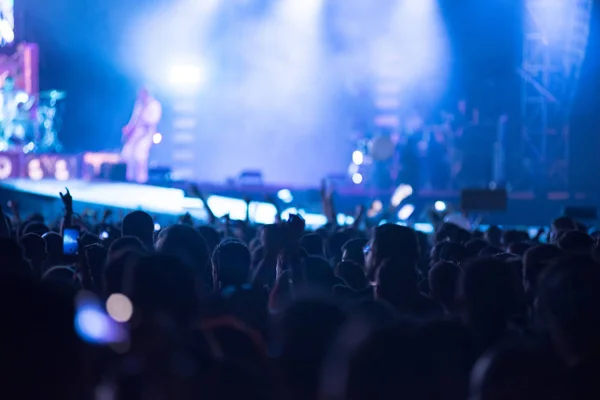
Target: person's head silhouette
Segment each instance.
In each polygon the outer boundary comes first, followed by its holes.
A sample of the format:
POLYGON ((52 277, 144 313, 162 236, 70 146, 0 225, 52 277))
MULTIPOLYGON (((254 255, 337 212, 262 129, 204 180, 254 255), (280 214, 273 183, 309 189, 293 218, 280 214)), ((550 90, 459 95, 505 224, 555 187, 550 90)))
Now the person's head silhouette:
POLYGON ((133 211, 124 217, 122 225, 122 236, 130 236, 137 237, 148 249, 152 249, 154 242, 154 234, 155 228, 153 219, 149 214, 143 211, 133 211))
POLYGON ((214 289, 217 290, 232 286, 241 286, 249 282, 250 273, 251 255, 246 245, 238 241, 228 240, 218 245, 215 249, 212 255, 212 263, 213 285, 214 289))
POLYGON ((557 261, 543 273, 539 281, 538 290, 537 312, 544 325, 550 329, 550 334, 557 351, 569 364, 575 364, 600 356, 600 312, 600 267, 592 261, 591 257, 575 257, 571 256, 557 261))
POLYGON ((395 264, 408 268, 416 268, 420 255, 420 249, 417 236, 414 230, 408 227, 391 224, 385 224, 378 227, 374 230, 372 241, 365 247, 365 257, 367 277, 371 282, 375 281, 377 269, 386 259, 394 260, 395 264))

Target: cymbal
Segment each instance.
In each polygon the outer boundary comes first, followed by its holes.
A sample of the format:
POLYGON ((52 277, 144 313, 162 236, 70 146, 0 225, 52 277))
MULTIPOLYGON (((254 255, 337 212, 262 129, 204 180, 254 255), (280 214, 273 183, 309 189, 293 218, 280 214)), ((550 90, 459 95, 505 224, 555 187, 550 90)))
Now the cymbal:
POLYGON ((383 161, 387 160, 393 156, 395 151, 395 146, 393 142, 389 137, 383 136, 378 135, 371 140, 368 145, 370 154, 374 159, 379 161, 383 161))
POLYGON ((40 92, 39 97, 40 99, 61 100, 65 99, 66 97, 66 92, 62 91, 53 90, 49 90, 49 91, 40 92))

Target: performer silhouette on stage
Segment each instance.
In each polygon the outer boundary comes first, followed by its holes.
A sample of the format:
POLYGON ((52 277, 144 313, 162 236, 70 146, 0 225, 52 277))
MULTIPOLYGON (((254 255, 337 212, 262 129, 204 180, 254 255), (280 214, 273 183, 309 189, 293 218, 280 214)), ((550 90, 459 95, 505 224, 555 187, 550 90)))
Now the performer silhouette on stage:
POLYGON ((142 183, 148 182, 148 161, 150 149, 152 145, 154 133, 157 133, 157 127, 161 119, 162 113, 162 107, 159 101, 154 98, 150 93, 147 88, 142 88, 138 94, 135 104, 132 116, 128 124, 123 128, 123 132, 125 143, 123 147, 121 156, 123 160, 127 165, 127 180, 142 183))

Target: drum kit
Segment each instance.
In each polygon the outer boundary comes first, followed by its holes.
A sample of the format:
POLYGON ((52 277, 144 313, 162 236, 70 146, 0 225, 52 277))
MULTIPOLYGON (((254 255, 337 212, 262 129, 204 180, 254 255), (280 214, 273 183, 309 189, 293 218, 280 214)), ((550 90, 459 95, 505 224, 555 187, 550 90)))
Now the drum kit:
POLYGON ((364 183, 368 187, 378 187, 383 185, 382 180, 388 181, 389 180, 395 181, 394 176, 397 175, 395 166, 395 162, 397 150, 397 143, 393 136, 380 134, 369 137, 365 137, 358 141, 356 149, 353 153, 352 160, 348 172, 352 180, 356 184, 364 183), (386 174, 390 176, 384 178, 386 174))
MULTIPOLYGON (((5 118, 0 125, 0 150, 20 149, 25 153, 58 153, 63 149, 58 137, 58 131, 60 127, 60 107, 66 96, 65 92, 54 90, 40 92, 31 102, 27 99, 17 99, 16 111, 13 118, 5 118)), ((9 115, 5 111, 3 115, 9 115)))
MULTIPOLYGON (((395 183, 403 179, 417 179, 415 183, 420 184, 419 168, 422 163, 427 163, 427 170, 430 176, 433 168, 438 170, 449 169, 447 180, 449 186, 455 183, 462 167, 462 154, 456 144, 461 137, 462 129, 453 127, 454 115, 445 112, 428 124, 415 112, 406 115, 398 127, 384 129, 374 134, 365 134, 361 137, 357 135, 352 140, 358 140, 348 172, 351 177, 358 172, 361 176, 360 184, 379 188, 387 187, 389 182, 395 183), (438 159, 439 163, 432 166, 432 160, 438 159), (354 154, 360 155, 355 160, 354 154)), ((472 126, 478 123, 474 112, 473 121, 464 126, 472 126)), ((434 178, 425 176, 431 181, 425 183, 433 186, 437 183, 431 183, 434 178)))
POLYGON ((427 145, 428 136, 425 132, 432 131, 434 126, 426 126, 422 118, 416 113, 410 113, 403 117, 400 126, 386 129, 371 135, 364 135, 358 142, 354 153, 360 153, 360 164, 354 160, 349 169, 350 176, 358 171, 365 179, 360 181, 366 185, 380 188, 394 185, 400 179, 403 168, 401 157, 401 149, 405 147, 408 142, 416 143, 420 153, 424 153, 428 150, 422 147, 427 145))

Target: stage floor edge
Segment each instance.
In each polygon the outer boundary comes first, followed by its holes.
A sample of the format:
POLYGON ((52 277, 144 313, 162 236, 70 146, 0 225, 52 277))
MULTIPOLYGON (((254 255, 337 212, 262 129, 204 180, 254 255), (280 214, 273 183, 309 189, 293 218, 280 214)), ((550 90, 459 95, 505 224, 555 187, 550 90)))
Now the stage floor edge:
MULTIPOLYGON (((185 197, 184 191, 180 189, 168 188, 132 183, 108 182, 91 182, 80 180, 70 180, 66 181, 50 180, 35 181, 27 179, 0 180, 1 189, 52 198, 60 198, 59 193, 68 188, 76 202, 106 207, 128 209, 142 209, 149 212, 171 215, 181 215, 190 210, 190 199, 185 197)), ((198 199, 196 204, 192 204, 193 208, 203 209, 202 204, 198 199)))
MULTIPOLYGON (((180 216, 188 212, 195 218, 201 221, 206 221, 206 212, 201 201, 197 199, 186 197, 184 185, 172 188, 130 183, 99 181, 71 180, 66 181, 50 180, 35 181, 23 178, 0 181, 0 191, 11 192, 58 200, 56 207, 60 207, 59 193, 68 187, 72 194, 76 205, 88 205, 97 207, 130 210, 141 209, 155 215, 180 216)), ((564 207, 595 207, 598 203, 595 197, 589 197, 582 194, 552 193, 536 196, 532 193, 510 193, 506 212, 496 213, 479 213, 483 223, 510 226, 546 226, 555 218, 563 213, 564 207)), ((208 202, 216 215, 228 214, 234 219, 245 219, 246 207, 243 197, 249 196, 253 201, 251 211, 253 220, 258 223, 272 223, 274 219, 274 211, 272 205, 265 203, 265 194, 275 198, 280 187, 257 186, 239 187, 229 185, 207 184, 198 183, 199 188, 208 196, 208 202)), ((456 192, 439 193, 420 191, 405 202, 415 205, 415 221, 427 222, 424 211, 433 205, 435 201, 443 201, 455 207, 460 203, 460 193, 456 192)), ((314 221, 322 222, 323 218, 319 193, 318 189, 301 188, 297 189, 289 188, 293 194, 293 203, 282 206, 296 208, 319 218, 314 221)), ((339 213, 352 215, 359 204, 368 206, 378 194, 352 187, 353 190, 340 190, 336 199, 336 208, 339 213)), ((13 195, 9 194, 2 199, 6 202, 13 195)))

